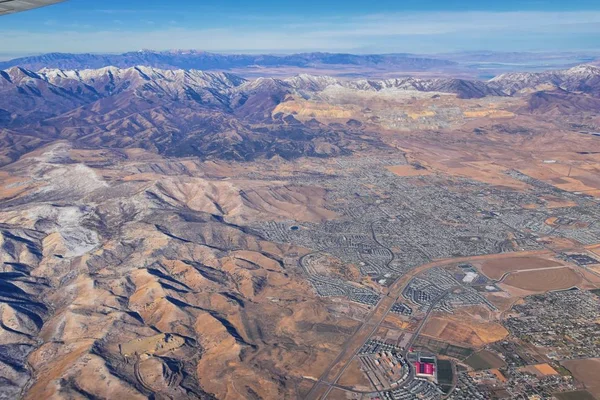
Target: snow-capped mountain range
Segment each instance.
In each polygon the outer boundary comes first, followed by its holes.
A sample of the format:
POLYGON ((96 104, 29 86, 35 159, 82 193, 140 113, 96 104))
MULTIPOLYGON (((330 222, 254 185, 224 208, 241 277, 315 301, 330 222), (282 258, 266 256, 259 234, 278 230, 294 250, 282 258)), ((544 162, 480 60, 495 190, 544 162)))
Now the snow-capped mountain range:
POLYGON ((16 66, 0 72, 0 127, 11 143, 18 139, 29 144, 59 139, 73 140, 85 146, 105 146, 116 147, 137 146, 148 147, 165 154, 214 154, 227 158, 249 158, 259 153, 310 154, 314 140, 329 142, 328 151, 343 152, 345 147, 337 147, 340 143, 351 144, 348 139, 340 140, 339 135, 348 135, 347 129, 337 130, 319 123, 308 125, 298 123, 291 114, 285 121, 274 121, 276 108, 290 98, 319 99, 321 95, 372 94, 384 91, 386 96, 405 96, 415 92, 429 93, 431 97, 446 93, 462 99, 475 99, 491 96, 530 96, 531 112, 556 111, 558 102, 561 110, 573 102, 572 96, 578 96, 577 110, 584 111, 596 106, 600 91, 600 68, 584 64, 567 70, 539 73, 504 74, 489 81, 481 81, 450 78, 405 78, 378 80, 362 79, 352 80, 324 76, 302 75, 286 79, 264 78, 249 80, 230 73, 180 69, 174 70, 142 66, 123 68, 113 66, 96 69, 72 70, 45 68, 35 71, 16 66), (564 94, 531 96, 537 93, 559 93, 564 94))

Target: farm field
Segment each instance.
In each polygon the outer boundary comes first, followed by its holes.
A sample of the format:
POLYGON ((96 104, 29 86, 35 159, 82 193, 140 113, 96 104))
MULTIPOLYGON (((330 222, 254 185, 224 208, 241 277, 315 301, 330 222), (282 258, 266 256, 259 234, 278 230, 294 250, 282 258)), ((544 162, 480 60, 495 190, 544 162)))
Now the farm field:
POLYGON ((504 367, 506 364, 500 357, 495 354, 487 350, 483 350, 473 354, 465 360, 465 363, 471 367, 476 370, 480 370, 495 369, 504 367))
POLYGON ((560 400, 596 400, 596 398, 591 394, 587 391, 576 391, 572 392, 558 393, 554 395, 560 400))
POLYGON ((563 264, 557 261, 534 257, 514 257, 510 258, 500 258, 484 262, 481 267, 482 272, 491 279, 499 280, 507 273, 517 271, 542 269, 561 266, 563 264))
MULTIPOLYGON (((581 360, 570 360, 562 362, 562 365, 572 373, 573 377, 583 384, 587 390, 597 398, 600 397, 600 380, 598 379, 600 368, 600 359, 585 359, 581 360)), ((585 397, 581 397, 581 399, 585 399, 585 397)), ((571 398, 575 400, 575 397, 571 398)))
POLYGON ((533 292, 541 292, 545 291, 569 289, 578 285, 582 282, 582 278, 574 271, 568 267, 562 268, 539 271, 529 271, 512 273, 505 278, 503 282, 506 285, 533 292))

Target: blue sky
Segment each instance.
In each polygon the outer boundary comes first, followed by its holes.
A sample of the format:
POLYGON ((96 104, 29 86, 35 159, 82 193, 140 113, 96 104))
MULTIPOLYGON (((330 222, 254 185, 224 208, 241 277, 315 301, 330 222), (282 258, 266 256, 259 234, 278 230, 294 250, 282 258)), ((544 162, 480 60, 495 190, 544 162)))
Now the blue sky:
POLYGON ((499 0, 359 0, 307 0, 291 2, 270 0, 237 1, 229 0, 204 1, 200 0, 70 0, 65 3, 28 12, 0 17, 0 57, 49 52, 122 52, 144 48, 157 50, 176 49, 194 49, 221 52, 263 52, 282 53, 302 51, 334 51, 364 53, 399 52, 430 53, 481 50, 514 51, 600 50, 600 0, 539 0, 535 1, 499 0))

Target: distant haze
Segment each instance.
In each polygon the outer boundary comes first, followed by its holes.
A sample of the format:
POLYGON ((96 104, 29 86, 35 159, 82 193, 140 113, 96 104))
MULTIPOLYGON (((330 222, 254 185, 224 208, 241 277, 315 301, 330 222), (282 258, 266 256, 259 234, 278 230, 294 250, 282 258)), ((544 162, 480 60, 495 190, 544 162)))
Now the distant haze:
POLYGON ((596 52, 566 52, 544 53, 509 52, 470 52, 429 55, 404 53, 400 54, 303 53, 283 55, 261 54, 223 54, 189 50, 174 50, 161 52, 144 50, 120 54, 64 53, 51 53, 0 61, 0 70, 16 66, 36 71, 46 68, 53 68, 77 70, 94 69, 110 66, 124 68, 143 66, 173 70, 176 69, 232 72, 248 78, 269 76, 276 77, 294 76, 300 74, 332 75, 342 77, 395 77, 402 76, 445 77, 450 76, 468 78, 488 79, 501 73, 512 72, 536 71, 565 68, 580 64, 593 62, 600 57, 596 52))
POLYGON ((83 52, 111 53, 133 51, 144 48, 163 50, 174 48, 191 48, 217 52, 234 52, 257 53, 318 51, 364 53, 388 53, 392 52, 433 53, 486 49, 496 51, 561 51, 598 49, 600 41, 600 6, 597 1, 524 1, 480 2, 468 0, 457 2, 427 0, 394 2, 383 0, 375 2, 333 0, 327 2, 307 1, 295 4, 261 0, 247 3, 230 0, 221 1, 216 4, 182 0, 174 2, 133 0, 125 2, 113 0, 100 1, 71 0, 55 6, 3 17, 0 29, 4 53, 83 52))

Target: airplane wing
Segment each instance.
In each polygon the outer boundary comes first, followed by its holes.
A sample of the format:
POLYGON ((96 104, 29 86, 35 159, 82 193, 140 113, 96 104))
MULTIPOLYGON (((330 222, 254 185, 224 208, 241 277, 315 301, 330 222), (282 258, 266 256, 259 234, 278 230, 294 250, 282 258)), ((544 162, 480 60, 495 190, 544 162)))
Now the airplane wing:
POLYGON ((54 4, 61 2, 66 0, 0 0, 0 16, 7 14, 19 12, 54 4))

